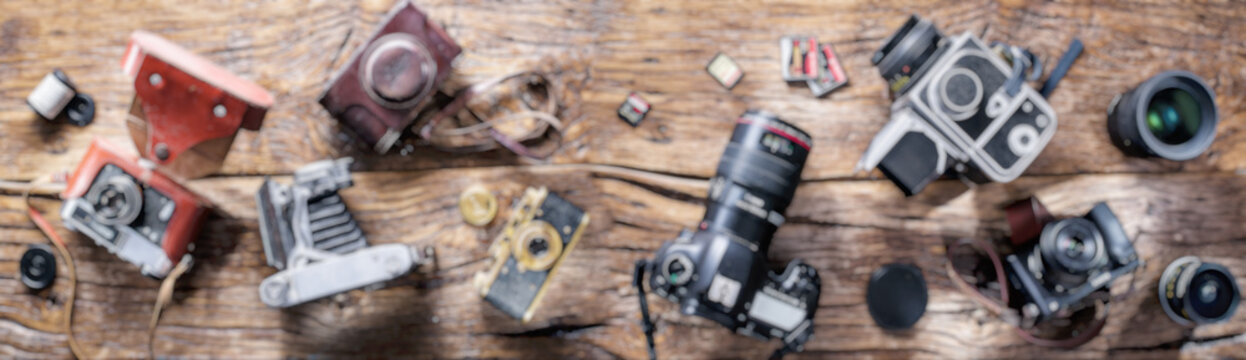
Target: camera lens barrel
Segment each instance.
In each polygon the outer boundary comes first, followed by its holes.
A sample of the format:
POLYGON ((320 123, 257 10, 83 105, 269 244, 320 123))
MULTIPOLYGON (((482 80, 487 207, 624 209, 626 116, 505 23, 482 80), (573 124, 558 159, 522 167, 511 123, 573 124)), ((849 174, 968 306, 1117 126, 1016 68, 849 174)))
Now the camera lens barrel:
POLYGON ((775 115, 761 110, 749 110, 739 117, 731 138, 718 165, 716 174, 710 185, 706 215, 701 225, 705 229, 724 230, 740 238, 755 242, 763 253, 768 246, 770 238, 784 220, 782 215, 792 200, 812 144, 811 137, 804 131, 780 119, 775 115))
POLYGON ((1218 117, 1214 91, 1199 76, 1186 71, 1175 70, 1165 72, 1148 79, 1129 91, 1118 96, 1110 107, 1107 120, 1109 134, 1114 144, 1128 155, 1143 157, 1155 156, 1171 160, 1183 161, 1197 157, 1209 147, 1214 139, 1218 117))
POLYGON ((1175 261, 1168 266, 1161 276, 1158 287, 1159 300, 1164 310, 1173 321, 1184 326, 1192 326, 1223 321, 1232 317, 1240 300, 1240 293, 1233 276, 1225 267, 1219 264, 1204 262, 1193 256, 1186 256, 1175 261))
POLYGON ((1107 265, 1107 256, 1103 236, 1095 224, 1084 218, 1068 218, 1047 225, 1040 236, 1039 249, 1043 265, 1054 282, 1072 288, 1086 281, 1091 271, 1102 268, 1107 265))

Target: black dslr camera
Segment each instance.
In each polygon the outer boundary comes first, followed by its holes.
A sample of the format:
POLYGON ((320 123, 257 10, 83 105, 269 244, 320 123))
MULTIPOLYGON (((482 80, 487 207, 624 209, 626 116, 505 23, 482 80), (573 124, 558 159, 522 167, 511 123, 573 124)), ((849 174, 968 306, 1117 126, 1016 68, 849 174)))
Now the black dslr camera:
POLYGON ((697 232, 683 231, 678 238, 663 245, 652 261, 638 261, 634 281, 639 293, 650 350, 653 357, 652 325, 649 321, 643 285, 645 271, 649 272, 648 283, 655 293, 679 304, 683 313, 711 319, 739 333, 763 339, 780 338, 784 345, 775 355, 801 350, 814 331, 812 322, 820 293, 820 281, 815 269, 795 259, 781 274, 770 273, 766 266, 767 251, 774 232, 785 220, 783 213, 792 199, 811 145, 811 138, 803 131, 766 112, 750 110, 740 117, 710 185, 706 213, 697 232))
POLYGON ((891 120, 873 140, 856 168, 863 171, 878 168, 907 195, 914 195, 947 171, 954 171, 977 183, 1012 181, 1028 167, 1056 132, 1057 116, 1043 96, 1024 82, 1041 76, 1042 67, 1035 56, 1021 49, 1000 44, 997 50, 987 46, 981 39, 969 33, 947 38, 929 22, 913 16, 873 56, 872 61, 889 84, 889 89, 895 99, 891 108, 891 120), (1034 69, 1027 78, 1025 74, 1027 68, 1034 69))
MULTIPOLYGON (((1031 219, 1037 219, 1030 225, 1013 225, 1015 238, 1019 228, 1036 226, 1042 228, 1036 243, 1029 239, 1014 239, 1014 242, 1023 242, 1022 249, 1005 258, 1009 280, 1013 289, 1025 296, 1021 308, 1021 326, 1027 328, 1037 323, 1092 305, 1088 300, 1091 294, 1106 289, 1112 281, 1136 269, 1141 262, 1115 214, 1103 203, 1097 203, 1086 216, 1045 222, 1042 216, 1022 216, 1031 219)), ((1042 208, 1038 203, 1034 208, 1042 208)))

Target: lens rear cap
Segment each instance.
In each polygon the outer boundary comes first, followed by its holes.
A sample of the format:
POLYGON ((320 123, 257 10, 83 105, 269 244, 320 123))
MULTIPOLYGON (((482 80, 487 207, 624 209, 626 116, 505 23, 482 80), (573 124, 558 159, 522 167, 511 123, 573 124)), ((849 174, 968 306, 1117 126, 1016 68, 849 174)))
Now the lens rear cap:
POLYGON ((870 315, 879 327, 889 330, 901 330, 911 328, 924 314, 928 298, 926 284, 919 268, 908 264, 893 263, 885 265, 874 271, 871 277, 867 290, 866 299, 870 315))
POLYGON ((19 266, 21 275, 21 281, 28 287, 33 290, 41 290, 51 285, 55 279, 56 275, 56 259, 46 245, 35 245, 30 245, 21 258, 19 266))

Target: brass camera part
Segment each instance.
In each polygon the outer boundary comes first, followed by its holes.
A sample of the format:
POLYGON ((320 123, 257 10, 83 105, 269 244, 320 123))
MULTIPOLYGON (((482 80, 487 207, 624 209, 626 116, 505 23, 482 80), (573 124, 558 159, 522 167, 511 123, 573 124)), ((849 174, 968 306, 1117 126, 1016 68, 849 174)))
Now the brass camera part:
POLYGON ((519 230, 517 238, 512 243, 514 247, 512 251, 522 270, 534 271, 547 270, 551 268, 561 255, 563 247, 561 237, 556 229, 547 222, 538 220, 528 224, 519 230))
POLYGON ((493 221, 497 214, 499 205, 497 197, 488 191, 484 186, 478 185, 473 185, 467 189, 460 195, 459 202, 459 207, 460 213, 466 223, 475 226, 484 226, 493 221))
POLYGON ((474 280, 481 296, 504 313, 525 322, 532 318, 560 264, 571 251, 582 235, 590 217, 583 210, 544 188, 528 188, 521 199, 513 203, 511 216, 489 249, 491 259, 487 269, 477 274, 474 280))

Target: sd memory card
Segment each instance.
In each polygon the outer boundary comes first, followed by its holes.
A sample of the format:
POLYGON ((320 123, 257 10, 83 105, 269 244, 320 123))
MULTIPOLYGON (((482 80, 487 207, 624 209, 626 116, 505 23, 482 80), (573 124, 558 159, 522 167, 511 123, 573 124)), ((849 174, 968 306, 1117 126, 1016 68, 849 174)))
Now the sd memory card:
POLYGON ((620 106, 617 111, 619 117, 635 128, 641 122, 650 110, 650 104, 646 101, 636 92, 632 92, 620 106))
POLYGON ((742 69, 728 56, 722 53, 719 53, 707 64, 706 69, 709 74, 724 87, 730 90, 739 82, 743 75, 742 69))

